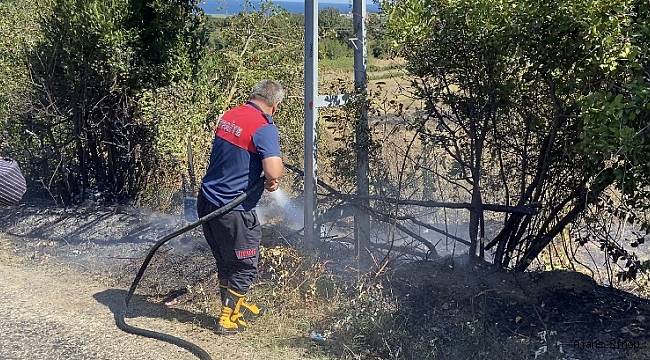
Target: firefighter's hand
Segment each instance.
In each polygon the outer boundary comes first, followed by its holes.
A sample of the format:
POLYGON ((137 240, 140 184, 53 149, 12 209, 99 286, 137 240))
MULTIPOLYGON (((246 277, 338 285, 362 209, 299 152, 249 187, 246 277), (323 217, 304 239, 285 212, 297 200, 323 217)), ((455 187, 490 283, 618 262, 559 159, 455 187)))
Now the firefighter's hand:
POLYGON ((279 183, 278 180, 272 180, 266 179, 264 185, 266 190, 270 192, 276 191, 279 187, 279 183))

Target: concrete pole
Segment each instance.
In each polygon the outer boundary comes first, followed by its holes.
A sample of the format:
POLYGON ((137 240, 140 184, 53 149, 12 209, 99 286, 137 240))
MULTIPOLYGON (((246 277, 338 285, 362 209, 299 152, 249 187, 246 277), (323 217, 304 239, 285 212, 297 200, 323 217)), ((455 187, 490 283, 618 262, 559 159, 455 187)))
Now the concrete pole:
MULTIPOLYGON (((367 16, 365 0, 353 0, 353 23, 355 39, 354 64, 354 74, 355 86, 357 95, 365 99, 367 92, 367 60, 366 37, 366 20, 367 16)), ((369 195, 369 156, 368 152, 369 144, 369 136, 368 115, 365 102, 358 114, 358 120, 356 128, 356 162, 357 184, 357 194, 362 197, 369 195)), ((355 236, 357 260, 363 263, 363 259, 369 257, 366 249, 370 247, 370 215, 366 212, 358 211, 354 217, 355 227, 355 236)), ((361 200, 360 205, 365 208, 369 208, 369 200, 361 200)))
POLYGON ((305 118, 304 125, 304 193, 305 205, 304 210, 305 240, 313 249, 317 245, 320 235, 320 229, 316 229, 317 201, 317 160, 318 98, 318 0, 305 0, 305 23, 304 64, 304 114, 305 118))

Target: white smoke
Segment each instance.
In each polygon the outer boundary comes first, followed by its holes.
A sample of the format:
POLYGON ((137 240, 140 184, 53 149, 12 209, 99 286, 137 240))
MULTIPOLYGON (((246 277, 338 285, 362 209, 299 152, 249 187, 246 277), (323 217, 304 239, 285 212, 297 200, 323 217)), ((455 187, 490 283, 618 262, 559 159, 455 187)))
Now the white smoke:
POLYGON ((288 197, 282 189, 279 189, 275 191, 270 193, 275 205, 282 210, 285 214, 287 218, 295 227, 300 228, 304 227, 304 212, 303 208, 294 201, 288 197))

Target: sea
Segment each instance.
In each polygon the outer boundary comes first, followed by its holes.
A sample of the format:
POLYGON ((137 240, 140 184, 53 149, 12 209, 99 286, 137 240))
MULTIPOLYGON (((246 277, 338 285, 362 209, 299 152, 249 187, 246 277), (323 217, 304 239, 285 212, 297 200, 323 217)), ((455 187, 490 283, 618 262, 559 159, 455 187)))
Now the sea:
MULTIPOLYGON (((246 3, 244 0, 205 0, 201 5, 206 15, 230 15, 245 11, 244 7, 246 3)), ((275 5, 283 8, 290 13, 304 13, 304 9, 305 5, 304 1, 271 1, 275 5)), ((352 0, 348 2, 336 2, 318 1, 318 9, 322 10, 326 8, 335 8, 339 9, 341 13, 348 13, 352 12, 352 0)), ((371 0, 366 0, 366 12, 380 12, 380 7, 371 0)), ((260 0, 251 0, 250 3, 255 8, 259 8, 260 0)))

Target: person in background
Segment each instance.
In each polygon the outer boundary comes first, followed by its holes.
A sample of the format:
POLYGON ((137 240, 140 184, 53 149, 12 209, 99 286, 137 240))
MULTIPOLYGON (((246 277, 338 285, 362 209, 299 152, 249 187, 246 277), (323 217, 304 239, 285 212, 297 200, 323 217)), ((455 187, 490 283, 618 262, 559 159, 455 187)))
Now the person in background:
MULTIPOLYGON (((284 169, 279 143, 279 134, 272 117, 276 113, 285 93, 281 84, 272 80, 263 80, 254 85, 248 102, 226 112, 220 119, 216 127, 208 168, 202 180, 201 190, 197 199, 197 216, 202 217, 225 205, 250 188, 261 176, 265 177, 264 188, 268 191, 276 191, 279 186, 278 180, 284 169)), ((248 321, 253 320, 263 314, 264 308, 245 302, 245 296, 258 273, 259 248, 261 240, 261 227, 255 209, 265 189, 261 189, 251 194, 234 210, 208 222, 203 224, 203 233, 216 260, 222 306, 217 332, 221 334, 230 334, 240 332, 246 329, 248 321)))
POLYGON ((18 205, 26 191, 26 181, 17 162, 8 158, 0 157, 0 206, 13 206, 18 205))

